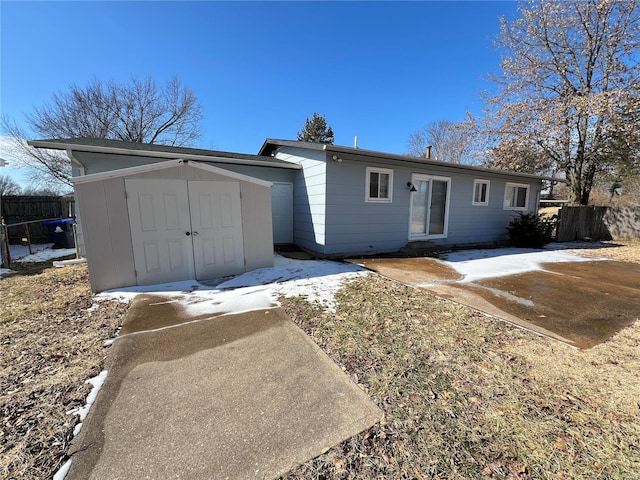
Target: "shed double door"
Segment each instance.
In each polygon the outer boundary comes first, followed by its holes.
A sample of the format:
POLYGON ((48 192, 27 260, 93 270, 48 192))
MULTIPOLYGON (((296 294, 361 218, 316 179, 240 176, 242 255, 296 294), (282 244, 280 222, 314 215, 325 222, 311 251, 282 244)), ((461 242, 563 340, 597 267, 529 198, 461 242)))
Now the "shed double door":
POLYGON ((126 192, 137 282, 141 284, 163 283, 178 280, 215 278, 244 272, 244 255, 239 182, 201 181, 190 181, 178 179, 125 179, 126 192))

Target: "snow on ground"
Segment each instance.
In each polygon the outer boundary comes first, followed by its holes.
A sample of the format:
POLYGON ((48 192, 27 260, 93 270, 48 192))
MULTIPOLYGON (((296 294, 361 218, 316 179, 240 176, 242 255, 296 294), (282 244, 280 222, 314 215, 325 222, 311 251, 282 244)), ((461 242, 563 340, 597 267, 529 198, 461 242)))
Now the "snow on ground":
POLYGON ((544 270, 543 263, 593 261, 598 259, 584 257, 561 251, 572 246, 568 244, 552 244, 543 249, 506 248, 494 249, 464 250, 443 255, 438 257, 448 266, 464 276, 462 282, 472 282, 483 279, 524 273, 536 270, 544 270))
POLYGON ((367 270, 353 264, 322 260, 297 260, 275 255, 273 267, 259 269, 237 276, 206 283, 212 286, 192 280, 155 285, 130 287, 110 290, 97 295, 96 301, 111 299, 129 301, 141 293, 149 293, 166 298, 167 302, 178 303, 192 316, 228 314, 275 307, 279 296, 291 297, 300 295, 317 302, 330 311, 334 308, 334 295, 341 287, 344 281, 368 274, 367 270))
MULTIPOLYGON (((22 263, 41 262, 77 254, 76 253, 76 249, 52 249, 53 243, 46 244, 32 244, 31 247, 32 254, 29 253, 29 247, 25 245, 10 245, 10 254, 12 263, 22 263)), ((2 268, 0 271, 0 278, 16 273, 16 271, 2 268)))

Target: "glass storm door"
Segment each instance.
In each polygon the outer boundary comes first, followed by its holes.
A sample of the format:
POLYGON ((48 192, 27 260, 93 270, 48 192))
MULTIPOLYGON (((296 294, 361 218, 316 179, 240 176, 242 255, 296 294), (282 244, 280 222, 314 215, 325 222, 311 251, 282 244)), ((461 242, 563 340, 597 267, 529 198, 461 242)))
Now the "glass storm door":
POLYGON ((410 233, 410 239, 444 238, 447 234, 448 204, 450 178, 426 176, 414 174, 412 177, 412 182, 416 190, 412 195, 410 220, 411 218, 410 233))

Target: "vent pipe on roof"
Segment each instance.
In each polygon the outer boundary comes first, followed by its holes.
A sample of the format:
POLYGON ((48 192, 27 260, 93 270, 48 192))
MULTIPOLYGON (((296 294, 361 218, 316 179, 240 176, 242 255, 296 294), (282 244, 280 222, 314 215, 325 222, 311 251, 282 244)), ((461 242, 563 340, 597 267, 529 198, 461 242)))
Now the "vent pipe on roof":
POLYGON ((431 159, 431 152, 432 146, 430 145, 429 144, 426 148, 425 158, 427 159, 431 159))
POLYGON ((354 136, 354 148, 358 149, 358 137, 356 136, 354 136))

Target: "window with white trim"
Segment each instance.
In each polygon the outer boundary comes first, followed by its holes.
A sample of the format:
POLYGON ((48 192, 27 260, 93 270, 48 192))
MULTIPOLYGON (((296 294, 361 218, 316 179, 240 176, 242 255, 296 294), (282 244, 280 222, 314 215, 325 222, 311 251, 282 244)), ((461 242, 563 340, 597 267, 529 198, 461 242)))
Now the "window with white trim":
POLYGON ((474 191, 473 196, 472 205, 477 206, 487 206, 489 203, 489 192, 490 180, 484 180, 474 179, 474 191))
POLYGON ((530 186, 526 184, 506 183, 505 187, 504 210, 526 210, 528 205, 529 192, 530 186))
POLYGON ((371 167, 367 167, 366 172, 366 202, 370 202, 391 203, 392 199, 393 170, 389 169, 384 169, 371 167))

